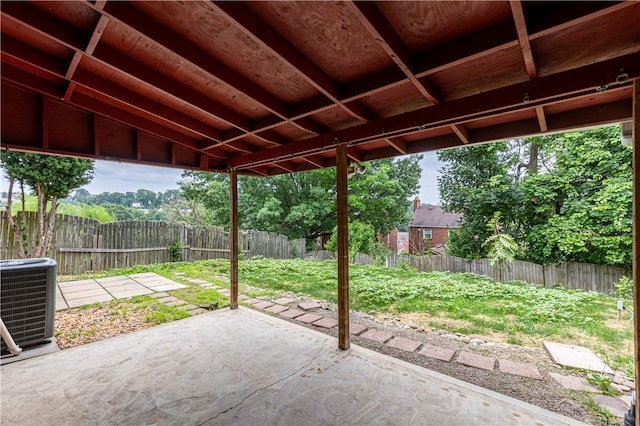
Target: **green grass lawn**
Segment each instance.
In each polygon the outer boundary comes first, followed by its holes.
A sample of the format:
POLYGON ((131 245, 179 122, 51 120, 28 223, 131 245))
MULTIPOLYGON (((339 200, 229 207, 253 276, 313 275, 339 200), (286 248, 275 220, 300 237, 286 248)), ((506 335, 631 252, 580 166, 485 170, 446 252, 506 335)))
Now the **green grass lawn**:
MULTIPOLYGON (((617 320, 616 299, 598 294, 560 288, 548 289, 519 282, 499 283, 485 276, 443 272, 421 273, 409 270, 369 266, 350 265, 350 297, 351 309, 366 312, 393 313, 424 327, 444 329, 450 332, 481 335, 514 344, 539 346, 544 339, 586 346, 595 351, 613 367, 633 371, 632 345, 633 341, 632 323, 628 317, 617 320)), ((337 268, 335 261, 320 261, 252 259, 240 261, 240 283, 246 293, 255 296, 287 291, 336 302, 337 268)), ((173 263, 110 271, 108 275, 127 274, 150 271, 180 281, 176 273, 193 278, 199 278, 228 287, 229 260, 213 260, 190 263, 173 263)), ((207 302, 215 295, 204 294, 202 289, 191 289, 175 295, 198 305, 207 302)))

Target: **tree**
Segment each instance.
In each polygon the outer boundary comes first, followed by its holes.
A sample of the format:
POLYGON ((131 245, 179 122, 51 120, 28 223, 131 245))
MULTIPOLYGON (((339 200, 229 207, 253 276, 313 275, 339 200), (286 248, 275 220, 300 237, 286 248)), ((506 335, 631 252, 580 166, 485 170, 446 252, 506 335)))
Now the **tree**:
POLYGON ((510 150, 508 142, 497 142, 497 143, 466 147, 437 152, 439 160, 445 163, 438 181, 439 192, 445 210, 464 214, 460 230, 452 234, 447 243, 447 254, 468 258, 480 258, 486 256, 488 248, 482 244, 491 234, 486 225, 494 216, 495 212, 502 212, 504 231, 515 236, 519 232, 520 200, 519 175, 509 172, 517 169, 520 159, 514 151, 510 150))
MULTIPOLYGON (((239 177, 239 216, 240 226, 246 229, 256 229, 284 234, 291 238, 302 238, 311 239, 330 232, 336 224, 335 189, 335 169, 320 169, 314 171, 280 175, 264 178, 239 177)), ((372 242, 377 232, 385 233, 397 226, 405 224, 410 220, 409 199, 418 192, 421 169, 419 163, 421 156, 411 156, 398 160, 389 159, 363 163, 364 171, 360 174, 356 173, 349 180, 349 199, 350 218, 371 225, 374 231, 372 242)), ((229 176, 200 172, 185 172, 180 183, 181 195, 185 200, 202 202, 211 213, 212 224, 229 227, 229 176)))
POLYGON ((43 257, 50 248, 55 222, 55 215, 59 199, 68 197, 71 191, 90 182, 93 177, 94 161, 68 157, 61 157, 9 151, 1 151, 2 166, 9 181, 8 199, 6 207, 6 216, 14 234, 18 249, 17 254, 18 258, 33 257, 43 257), (32 253, 28 253, 24 239, 25 235, 13 218, 12 211, 12 191, 15 182, 28 186, 36 194, 38 201, 38 223, 34 249, 32 253))

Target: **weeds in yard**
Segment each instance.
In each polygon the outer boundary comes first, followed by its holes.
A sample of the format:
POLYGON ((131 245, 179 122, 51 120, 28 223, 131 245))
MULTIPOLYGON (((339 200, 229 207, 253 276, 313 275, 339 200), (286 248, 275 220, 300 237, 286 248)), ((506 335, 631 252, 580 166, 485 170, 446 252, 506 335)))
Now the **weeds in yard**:
POLYGON ((596 373, 590 373, 586 378, 587 382, 599 388, 601 392, 605 395, 614 396, 618 396, 621 394, 613 389, 611 385, 612 381, 610 377, 596 373))

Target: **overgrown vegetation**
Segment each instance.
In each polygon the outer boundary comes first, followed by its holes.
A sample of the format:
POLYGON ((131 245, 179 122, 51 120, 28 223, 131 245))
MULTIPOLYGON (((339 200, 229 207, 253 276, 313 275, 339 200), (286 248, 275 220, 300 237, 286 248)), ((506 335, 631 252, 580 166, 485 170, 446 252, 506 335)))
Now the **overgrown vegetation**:
MULTIPOLYGON (((442 329, 457 333, 484 335, 511 343, 539 346, 542 340, 551 340, 587 346, 603 356, 612 367, 631 372, 633 368, 632 353, 633 333, 631 321, 617 319, 616 299, 595 293, 557 288, 549 289, 518 282, 501 283, 484 276, 443 272, 421 273, 405 269, 350 265, 351 308, 363 312, 374 310, 381 313, 412 314, 424 327, 442 329)), ((240 281, 246 293, 255 296, 287 291, 336 302, 337 270, 335 261, 274 260, 262 258, 240 261, 240 281)), ((173 263, 110 271, 109 275, 129 274, 150 271, 178 280, 182 274, 188 277, 204 279, 219 285, 228 286, 229 263, 226 259, 189 263, 173 263)), ((175 293, 177 297, 202 305, 202 300, 175 293)))

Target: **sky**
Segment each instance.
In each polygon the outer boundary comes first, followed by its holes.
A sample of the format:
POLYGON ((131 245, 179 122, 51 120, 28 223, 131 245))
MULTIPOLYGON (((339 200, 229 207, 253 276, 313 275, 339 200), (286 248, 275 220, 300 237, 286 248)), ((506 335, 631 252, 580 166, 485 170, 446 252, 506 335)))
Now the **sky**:
MULTIPOLYGON (((139 189, 145 189, 157 192, 163 192, 169 189, 178 189, 177 183, 181 178, 182 170, 176 169, 97 160, 95 164, 95 176, 92 182, 82 188, 93 194, 105 192, 135 192, 139 189)), ((424 153, 424 159, 420 162, 423 169, 420 184, 419 197, 423 203, 438 204, 439 198, 437 187, 437 178, 439 174, 439 169, 443 166, 438 161, 435 152, 424 153)), ((4 177, 0 180, 0 189, 3 191, 7 190, 8 184, 4 177)))

